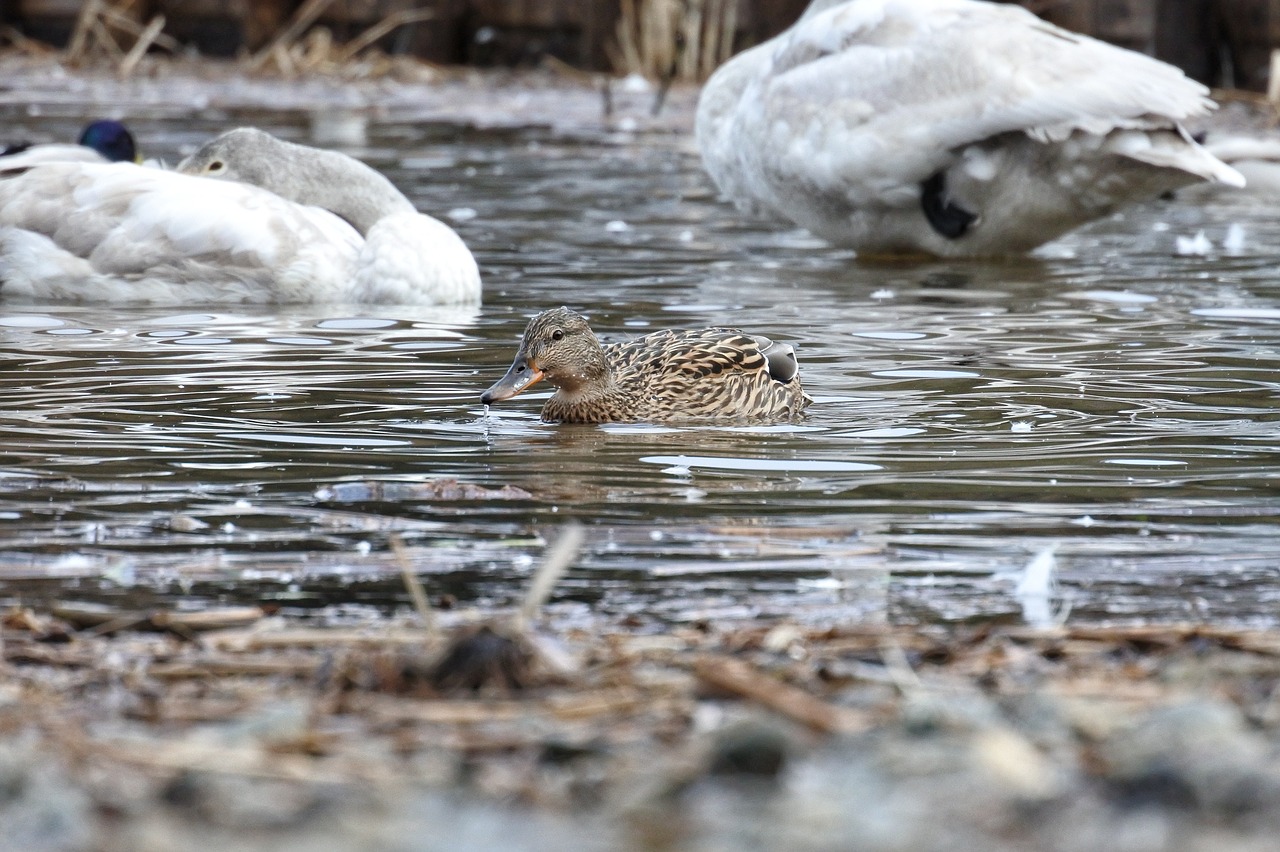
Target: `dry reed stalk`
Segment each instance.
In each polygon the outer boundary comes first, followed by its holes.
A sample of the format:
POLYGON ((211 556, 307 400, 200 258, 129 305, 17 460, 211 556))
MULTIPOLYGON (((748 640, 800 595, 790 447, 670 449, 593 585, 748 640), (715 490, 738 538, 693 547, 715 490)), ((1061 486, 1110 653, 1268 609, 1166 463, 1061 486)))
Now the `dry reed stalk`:
POLYGON ((288 50, 321 15, 334 0, 307 0, 295 12, 288 24, 275 38, 250 59, 248 67, 252 70, 258 70, 270 59, 274 58, 283 70, 286 64, 292 69, 292 63, 287 59, 281 64, 280 58, 287 55, 288 50))
POLYGON ((47 45, 29 38, 12 26, 4 25, 0 27, 0 38, 8 42, 15 48, 22 52, 32 56, 44 56, 57 51, 47 45))
POLYGON ((621 0, 615 43, 606 50, 617 73, 637 74, 666 83, 673 80, 698 81, 706 79, 733 51, 733 38, 737 23, 737 0, 621 0))
POLYGON ((425 21, 436 17, 433 9, 403 9, 390 14, 346 44, 336 55, 335 62, 345 63, 386 35, 401 26, 425 21))
POLYGON ((424 625, 424 629, 430 638, 436 638, 439 634, 438 624, 422 585, 413 570, 407 551, 399 535, 392 535, 389 540, 391 549, 400 568, 403 582, 424 625))
POLYGON ((1267 99, 1270 104, 1275 105, 1280 105, 1280 49, 1273 49, 1270 55, 1269 76, 1267 91, 1267 99))
POLYGON ((707 4, 704 0, 687 0, 686 8, 680 40, 676 42, 674 61, 679 67, 674 76, 686 80, 697 79, 700 66, 699 58, 702 45, 703 22, 707 4))
POLYGON ((585 534, 580 523, 571 522, 563 526, 561 533, 548 549, 542 561, 531 580, 516 618, 516 630, 524 630, 535 617, 564 573, 574 562, 583 544, 585 534))
POLYGON ((734 38, 737 28, 738 0, 724 0, 724 12, 719 20, 721 25, 717 37, 718 49, 713 53, 709 51, 707 55, 709 64, 704 69, 703 79, 707 79, 715 69, 729 59, 734 54, 734 38))
POLYGON ((71 61, 79 61, 88 49, 88 39, 94 22, 97 21, 102 4, 102 0, 86 0, 80 11, 71 37, 68 43, 66 54, 71 61))
POLYGON ((164 15, 156 15, 142 31, 135 43, 120 63, 117 74, 122 77, 127 77, 131 74, 146 52, 159 36, 165 23, 164 15))
POLYGON ((630 73, 638 71, 642 65, 637 44, 638 38, 638 19, 635 4, 636 0, 622 0, 620 17, 617 25, 618 31, 618 43, 622 53, 622 66, 619 70, 625 73, 630 73))
MULTIPOLYGON (((100 17, 106 25, 122 30, 136 38, 140 39, 155 22, 154 18, 145 28, 132 18, 123 12, 131 3, 125 3, 117 7, 109 5, 103 6, 100 11, 100 17)), ((181 45, 176 39, 159 32, 153 38, 154 44, 166 50, 176 53, 181 50, 181 45)), ((163 27, 163 16, 156 16, 161 18, 163 27)))
POLYGON ((121 62, 125 56, 125 51, 111 34, 101 17, 97 17, 92 23, 90 28, 98 44, 104 48, 112 61, 121 62))

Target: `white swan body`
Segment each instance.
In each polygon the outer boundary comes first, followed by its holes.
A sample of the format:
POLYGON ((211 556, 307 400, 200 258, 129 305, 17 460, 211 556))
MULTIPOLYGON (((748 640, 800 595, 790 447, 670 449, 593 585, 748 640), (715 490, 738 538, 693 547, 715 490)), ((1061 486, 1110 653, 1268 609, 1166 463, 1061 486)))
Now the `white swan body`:
MULTIPOLYGON (((418 305, 477 304, 481 292, 476 263, 459 236, 444 224, 420 214, 376 172, 344 156, 358 167, 338 185, 360 198, 361 182, 373 175, 403 202, 390 211, 370 206, 344 218, 344 210, 331 211, 293 200, 259 186, 230 180, 218 180, 124 163, 50 163, 15 172, 0 172, 0 297, 7 299, 91 301, 162 304, 367 303, 418 305), (354 222, 368 226, 363 234, 354 222)), ((296 151, 282 168, 305 169, 307 159, 296 151)), ((271 170, 272 153, 262 152, 257 166, 271 170)))
POLYGON ((1267 203, 1274 203, 1280 196, 1280 136, 1251 133, 1224 133, 1210 130, 1203 144, 1207 150, 1242 174, 1248 182, 1243 190, 1211 183, 1190 185, 1177 193, 1177 199, 1199 202, 1232 200, 1267 203))
POLYGON ((476 261, 460 237, 442 221, 416 211, 411 202, 380 173, 344 154, 286 142, 255 128, 237 128, 209 141, 179 165, 179 171, 223 181, 243 181, 297 202, 331 211, 351 224, 364 237, 352 284, 357 301, 415 304, 477 304, 481 299, 481 282, 476 261))
POLYGON ((105 163, 109 161, 95 150, 84 145, 63 143, 46 143, 29 147, 14 153, 7 153, 0 157, 0 173, 21 171, 35 166, 49 163, 74 162, 105 163))
POLYGON ((127 163, 70 163, 38 165, 16 176, 0 179, 0 296, 6 299, 91 301, 164 304, 314 302, 349 300, 363 241, 352 227, 328 212, 299 205, 252 186, 208 180, 127 163))
POLYGON ((969 0, 816 0, 799 22, 778 37, 734 57, 713 75, 702 91, 696 121, 697 140, 707 169, 718 188, 743 208, 789 219, 827 240, 871 254, 927 253, 941 257, 1022 253, 1119 207, 1202 179, 1242 186, 1243 177, 1193 142, 1178 122, 1212 109, 1207 90, 1165 63, 1051 26, 1020 7, 969 0))

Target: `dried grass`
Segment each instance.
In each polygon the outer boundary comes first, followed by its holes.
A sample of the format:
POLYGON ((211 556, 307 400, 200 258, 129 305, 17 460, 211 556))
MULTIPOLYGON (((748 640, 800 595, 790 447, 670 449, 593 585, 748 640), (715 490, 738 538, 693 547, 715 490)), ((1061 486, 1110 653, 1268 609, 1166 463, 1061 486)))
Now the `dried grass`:
POLYGON ((617 27, 617 43, 608 50, 614 69, 621 74, 639 74, 652 80, 667 81, 674 80, 698 82, 704 80, 733 53, 738 10, 737 0, 621 0, 621 14, 617 27))

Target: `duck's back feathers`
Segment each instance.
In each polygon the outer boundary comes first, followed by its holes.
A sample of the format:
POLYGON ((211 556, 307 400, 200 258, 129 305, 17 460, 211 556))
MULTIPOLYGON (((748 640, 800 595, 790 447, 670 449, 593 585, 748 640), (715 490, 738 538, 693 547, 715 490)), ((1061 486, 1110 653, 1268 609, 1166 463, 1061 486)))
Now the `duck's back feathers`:
POLYGON ((798 379, 792 347, 726 327, 681 331, 665 330, 603 347, 613 373, 614 386, 624 391, 607 404, 590 407, 562 403, 553 397, 544 409, 543 419, 578 422, 642 421, 759 420, 789 419, 798 415, 809 402, 798 379), (779 362, 783 376, 773 375, 775 359, 779 362))
POLYGON ((34 166, 51 163, 72 162, 102 163, 107 161, 93 149, 77 144, 48 143, 46 144, 14 146, 0 156, 0 176, 26 170, 34 166))

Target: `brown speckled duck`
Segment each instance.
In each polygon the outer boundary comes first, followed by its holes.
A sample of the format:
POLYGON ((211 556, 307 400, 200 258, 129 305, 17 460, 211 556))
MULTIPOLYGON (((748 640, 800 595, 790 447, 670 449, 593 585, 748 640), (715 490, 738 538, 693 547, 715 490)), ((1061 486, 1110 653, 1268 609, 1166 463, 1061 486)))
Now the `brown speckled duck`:
POLYGON ((702 421, 782 421, 795 419, 811 400, 801 388, 793 346, 728 328, 657 332, 623 342, 602 345, 582 316, 563 306, 537 315, 528 324, 515 360, 505 376, 482 394, 481 400, 485 405, 513 397, 544 378, 559 389, 542 409, 542 420, 574 423, 702 421))

